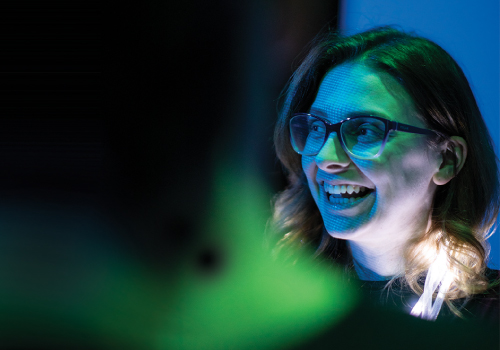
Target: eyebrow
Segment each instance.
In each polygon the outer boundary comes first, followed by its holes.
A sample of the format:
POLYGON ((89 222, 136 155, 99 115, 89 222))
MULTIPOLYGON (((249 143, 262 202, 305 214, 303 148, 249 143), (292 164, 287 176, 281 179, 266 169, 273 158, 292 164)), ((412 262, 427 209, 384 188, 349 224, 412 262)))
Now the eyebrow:
MULTIPOLYGON (((388 120, 393 120, 388 115, 384 113, 379 111, 369 110, 358 110, 360 111, 355 111, 349 112, 345 114, 345 118, 342 119, 344 120, 352 117, 359 116, 375 116, 384 118, 388 120)), ((310 109, 308 113, 312 114, 328 119, 328 113, 321 109, 311 108, 310 109)))

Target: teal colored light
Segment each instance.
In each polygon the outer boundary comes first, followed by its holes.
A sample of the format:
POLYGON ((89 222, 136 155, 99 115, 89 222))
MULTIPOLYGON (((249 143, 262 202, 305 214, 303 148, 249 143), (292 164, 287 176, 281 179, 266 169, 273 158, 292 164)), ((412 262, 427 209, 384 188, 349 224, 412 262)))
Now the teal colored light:
POLYGON ((173 312, 168 315, 169 331, 158 338, 158 348, 181 349, 268 349, 281 348, 304 341, 325 329, 331 327, 350 311, 357 301, 357 294, 342 283, 339 271, 310 262, 301 262, 289 266, 270 259, 269 252, 262 248, 263 234, 263 225, 269 204, 269 197, 264 185, 256 178, 225 164, 220 164, 215 179, 214 194, 206 229, 207 236, 220 243, 225 255, 223 267, 217 274, 203 278, 193 265, 186 266, 172 304, 173 312))

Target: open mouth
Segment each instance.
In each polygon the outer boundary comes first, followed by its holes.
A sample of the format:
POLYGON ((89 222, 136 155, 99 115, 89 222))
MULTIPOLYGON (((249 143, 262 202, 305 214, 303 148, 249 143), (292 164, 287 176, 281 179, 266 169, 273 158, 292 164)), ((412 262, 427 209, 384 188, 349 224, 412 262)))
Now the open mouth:
POLYGON ((334 185, 324 184, 324 188, 329 202, 337 204, 348 203, 353 203, 364 198, 376 190, 362 186, 354 185, 334 185))

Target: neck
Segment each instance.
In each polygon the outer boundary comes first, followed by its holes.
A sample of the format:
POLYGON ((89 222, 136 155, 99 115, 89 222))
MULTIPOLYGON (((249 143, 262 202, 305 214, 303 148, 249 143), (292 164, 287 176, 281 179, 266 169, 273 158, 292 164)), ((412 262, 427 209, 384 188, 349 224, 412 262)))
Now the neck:
POLYGON ((374 248, 354 241, 348 241, 347 243, 353 258, 354 265, 356 272, 361 280, 366 280, 377 281, 388 280, 396 276, 401 275, 404 271, 404 258, 403 260, 404 247, 400 245, 391 245, 383 247, 378 247, 374 248))
POLYGON ((420 232, 426 232, 430 226, 429 210, 425 209, 418 215, 412 215, 409 220, 403 222, 398 225, 393 224, 398 220, 385 220, 390 224, 382 225, 377 225, 376 229, 373 226, 368 228, 370 234, 359 237, 346 241, 353 259, 356 272, 361 280, 388 280, 398 276, 402 276, 405 271, 405 261, 404 256, 406 247, 411 238, 420 232), (417 221, 413 218, 423 218, 417 221), (369 239, 365 239, 368 235, 369 239))

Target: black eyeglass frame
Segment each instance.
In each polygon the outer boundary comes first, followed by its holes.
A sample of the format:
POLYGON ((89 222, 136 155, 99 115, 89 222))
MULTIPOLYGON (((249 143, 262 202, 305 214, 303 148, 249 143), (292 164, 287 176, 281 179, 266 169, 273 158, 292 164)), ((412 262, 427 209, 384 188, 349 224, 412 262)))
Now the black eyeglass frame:
POLYGON ((299 154, 309 156, 317 155, 321 150, 332 132, 336 132, 339 138, 341 146, 345 152, 359 159, 373 159, 379 157, 382 153, 385 147, 389 133, 393 130, 396 131, 400 131, 410 133, 426 135, 442 135, 435 131, 421 128, 398 122, 389 120, 381 117, 369 115, 363 115, 347 118, 337 123, 333 124, 321 117, 307 113, 296 113, 293 114, 289 124, 292 146, 295 151, 299 154), (348 121, 367 117, 379 120, 385 124, 385 132, 380 150, 373 156, 369 158, 361 157, 354 154, 347 149, 341 130, 342 124, 348 121), (326 127, 326 131, 324 139, 321 146, 316 153, 306 154, 297 150, 293 139, 292 124, 293 119, 301 116, 305 116, 314 118, 323 122, 326 127))

